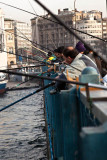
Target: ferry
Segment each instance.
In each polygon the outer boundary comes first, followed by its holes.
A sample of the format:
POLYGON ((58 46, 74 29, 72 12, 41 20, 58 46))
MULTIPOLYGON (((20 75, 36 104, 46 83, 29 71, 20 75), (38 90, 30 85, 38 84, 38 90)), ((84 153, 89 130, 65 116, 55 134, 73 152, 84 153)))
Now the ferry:
POLYGON ((0 73, 0 94, 1 94, 5 93, 6 89, 7 80, 4 79, 6 79, 6 75, 2 73, 0 73))

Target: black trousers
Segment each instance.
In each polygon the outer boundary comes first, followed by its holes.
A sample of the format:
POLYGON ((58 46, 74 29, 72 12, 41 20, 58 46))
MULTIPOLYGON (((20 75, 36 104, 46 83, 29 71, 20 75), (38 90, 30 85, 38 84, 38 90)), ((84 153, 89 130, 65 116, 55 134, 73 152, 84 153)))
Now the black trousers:
MULTIPOLYGON (((59 82, 57 81, 55 85, 56 89, 61 90, 67 89, 66 88, 66 82, 59 82)), ((66 76, 62 73, 59 77, 59 79, 67 80, 66 76)))

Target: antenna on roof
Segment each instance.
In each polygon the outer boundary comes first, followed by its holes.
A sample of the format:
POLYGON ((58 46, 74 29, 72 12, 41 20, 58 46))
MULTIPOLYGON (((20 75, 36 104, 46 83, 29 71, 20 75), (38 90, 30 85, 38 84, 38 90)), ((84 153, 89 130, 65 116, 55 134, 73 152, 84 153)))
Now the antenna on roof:
POLYGON ((107 11, 107 0, 106 1, 106 13, 107 11))

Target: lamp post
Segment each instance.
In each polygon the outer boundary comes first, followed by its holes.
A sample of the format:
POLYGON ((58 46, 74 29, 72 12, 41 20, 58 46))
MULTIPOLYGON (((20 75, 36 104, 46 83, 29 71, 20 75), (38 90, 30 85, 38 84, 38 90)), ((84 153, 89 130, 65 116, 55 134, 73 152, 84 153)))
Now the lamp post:
MULTIPOLYGON (((75 4, 76 6, 76 0, 74 0, 74 27, 76 30, 76 9, 75 4)), ((74 36, 74 45, 76 45, 76 38, 74 36)))
POLYGON ((66 38, 67 36, 65 33, 64 38, 64 47, 66 43, 66 38))
POLYGON ((76 28, 76 10, 75 3, 76 5, 76 0, 74 0, 74 16, 75 20, 74 18, 75 26, 75 30, 76 28))

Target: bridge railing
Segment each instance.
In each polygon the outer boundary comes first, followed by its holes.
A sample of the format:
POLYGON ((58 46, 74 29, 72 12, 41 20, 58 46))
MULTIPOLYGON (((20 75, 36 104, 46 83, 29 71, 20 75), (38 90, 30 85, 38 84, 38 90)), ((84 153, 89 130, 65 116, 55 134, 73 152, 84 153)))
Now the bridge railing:
MULTIPOLYGON (((48 92, 53 88, 49 88, 45 90, 45 106, 47 106, 48 122, 47 122, 50 128, 51 142, 52 146, 51 150, 53 151, 53 157, 58 159, 69 160, 99 160, 101 159, 106 160, 107 158, 107 150, 106 152, 107 144, 107 134, 106 113, 106 109, 107 103, 106 101, 88 102, 87 99, 85 91, 82 91, 78 90, 77 92, 76 85, 68 90, 63 90, 59 93, 52 95, 48 92), (103 106, 103 109, 102 108, 101 106, 103 106), (99 107, 100 104, 100 109, 99 107)), ((95 97, 96 93, 97 92, 98 95, 107 96, 105 91, 99 90, 94 92, 92 90, 91 96, 95 97)), ((50 83, 49 82, 49 81, 45 79, 44 84, 50 83)), ((55 76, 54 74, 53 77, 55 76)))

